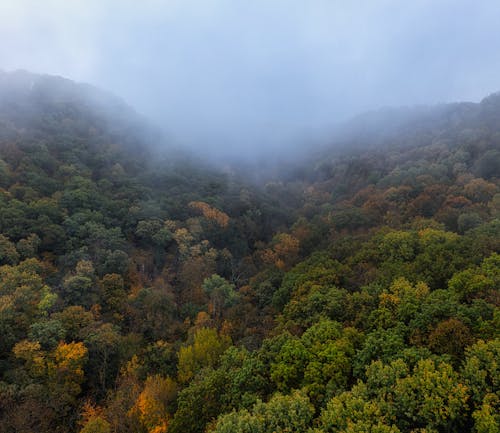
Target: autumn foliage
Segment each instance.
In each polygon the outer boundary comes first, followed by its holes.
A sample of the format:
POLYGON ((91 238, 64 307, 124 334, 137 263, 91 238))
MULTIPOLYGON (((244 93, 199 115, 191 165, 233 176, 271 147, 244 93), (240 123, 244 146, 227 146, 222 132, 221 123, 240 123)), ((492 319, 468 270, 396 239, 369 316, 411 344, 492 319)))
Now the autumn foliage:
POLYGON ((77 86, 68 98, 59 81, 48 80, 38 99, 26 94, 8 105, 0 102, 0 432, 80 433, 305 433, 498 433, 500 426, 500 311, 500 95, 494 95, 477 104, 458 104, 431 109, 405 128, 388 125, 383 135, 361 133, 332 148, 324 147, 279 170, 237 167, 230 173, 198 164, 167 150, 162 156, 143 137, 158 138, 124 107, 120 118, 105 118, 82 100, 77 86), (54 90, 61 98, 49 98, 54 90))

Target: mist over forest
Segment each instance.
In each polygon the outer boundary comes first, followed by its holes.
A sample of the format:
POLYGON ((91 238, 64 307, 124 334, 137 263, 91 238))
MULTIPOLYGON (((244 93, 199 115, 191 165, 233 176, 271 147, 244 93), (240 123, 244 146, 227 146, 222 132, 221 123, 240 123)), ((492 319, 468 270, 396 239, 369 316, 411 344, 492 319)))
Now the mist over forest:
POLYGON ((494 48, 500 44, 498 28, 500 7, 495 0, 482 1, 478 4, 467 0, 420 1, 403 3, 395 0, 367 2, 356 0, 345 3, 326 0, 261 0, 251 1, 211 0, 147 0, 139 6, 133 1, 76 1, 48 0, 42 9, 35 0, 9 1, 0 4, 0 68, 7 71, 22 69, 38 73, 56 75, 91 84, 116 94, 164 130, 172 141, 209 157, 254 157, 270 151, 285 153, 290 149, 328 141, 332 128, 356 115, 385 107, 427 105, 467 101, 476 102, 499 89, 498 76, 500 61, 494 48))
POLYGON ((0 1, 0 433, 496 433, 500 432, 500 62, 495 48, 500 42, 500 5, 493 1, 381 1, 217 0, 77 1, 0 1))

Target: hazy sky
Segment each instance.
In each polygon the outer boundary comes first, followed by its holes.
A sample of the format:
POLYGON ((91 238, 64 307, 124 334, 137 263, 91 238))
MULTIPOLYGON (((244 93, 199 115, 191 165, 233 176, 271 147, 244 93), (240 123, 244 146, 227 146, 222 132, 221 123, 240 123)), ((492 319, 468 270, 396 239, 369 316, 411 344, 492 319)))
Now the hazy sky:
POLYGON ((276 145, 282 146, 317 135, 338 121, 362 111, 388 105, 406 105, 464 100, 476 101, 500 88, 500 0, 163 0, 108 1, 104 0, 0 0, 0 68, 6 70, 22 68, 37 72, 55 74, 98 85, 121 96, 138 110, 165 126, 178 141, 210 149, 258 149, 276 145))

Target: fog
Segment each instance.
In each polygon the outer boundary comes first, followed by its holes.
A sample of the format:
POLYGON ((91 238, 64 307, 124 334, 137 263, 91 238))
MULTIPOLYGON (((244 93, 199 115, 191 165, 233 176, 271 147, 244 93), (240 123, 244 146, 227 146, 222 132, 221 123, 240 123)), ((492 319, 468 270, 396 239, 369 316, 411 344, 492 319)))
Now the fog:
POLYGON ((261 155, 273 151, 285 152, 296 146, 307 146, 326 139, 335 125, 358 113, 386 106, 425 104, 458 101, 477 101, 500 88, 500 2, 496 0, 404 0, 347 1, 327 0, 171 0, 160 1, 48 0, 44 1, 4 0, 0 3, 0 68, 5 70, 24 69, 40 73, 54 74, 95 85, 115 93, 166 130, 176 143, 209 155, 261 155))

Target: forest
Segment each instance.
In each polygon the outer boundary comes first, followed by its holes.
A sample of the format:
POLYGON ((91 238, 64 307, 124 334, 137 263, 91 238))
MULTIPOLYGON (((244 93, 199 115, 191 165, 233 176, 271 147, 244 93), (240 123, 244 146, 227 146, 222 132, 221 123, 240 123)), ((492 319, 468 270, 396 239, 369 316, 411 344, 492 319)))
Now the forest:
POLYGON ((258 168, 218 167, 167 143, 161 133, 117 98, 65 79, 20 73, 0 73, 0 433, 83 433, 499 433, 500 427, 500 94, 492 94, 478 103, 463 103, 371 113, 354 119, 325 146, 303 150, 303 157, 257 174, 258 168))

